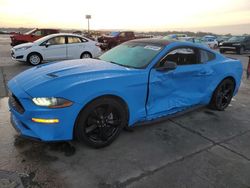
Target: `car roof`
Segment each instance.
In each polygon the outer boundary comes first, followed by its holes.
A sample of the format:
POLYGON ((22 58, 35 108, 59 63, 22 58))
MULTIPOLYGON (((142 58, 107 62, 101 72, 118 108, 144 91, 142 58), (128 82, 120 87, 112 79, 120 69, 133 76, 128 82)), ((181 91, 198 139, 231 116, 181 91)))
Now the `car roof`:
MULTIPOLYGON (((80 35, 69 33, 57 33, 55 34, 51 34, 43 37, 33 42, 37 43, 41 43, 54 37, 61 36, 75 36, 76 37, 87 38, 80 35)), ((91 39, 86 39, 89 40, 91 39)))
POLYGON ((70 36, 83 37, 81 35, 70 33, 54 33, 56 34, 47 35, 52 37, 61 36, 66 36, 64 35, 70 36))
POLYGON ((154 45, 163 47, 167 47, 168 45, 172 44, 176 47, 181 46, 188 46, 192 48, 193 47, 202 49, 210 52, 215 53, 218 55, 218 53, 210 49, 210 48, 203 45, 202 44, 194 43, 186 41, 172 41, 165 39, 151 38, 147 38, 145 39, 139 39, 131 40, 127 42, 123 43, 124 44, 130 44, 141 43, 147 45, 154 45))
POLYGON ((149 38, 151 39, 147 38, 145 39, 137 39, 126 42, 127 44, 132 43, 141 43, 155 45, 166 46, 171 43, 173 42, 165 39, 149 38))

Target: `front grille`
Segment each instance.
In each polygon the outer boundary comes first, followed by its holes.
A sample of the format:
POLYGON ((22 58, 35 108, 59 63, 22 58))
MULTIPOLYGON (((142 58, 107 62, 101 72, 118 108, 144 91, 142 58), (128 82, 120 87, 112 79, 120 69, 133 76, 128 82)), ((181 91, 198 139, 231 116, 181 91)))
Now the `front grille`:
POLYGON ((23 114, 25 111, 24 107, 22 105, 18 99, 17 98, 17 97, 12 94, 10 94, 9 99, 9 103, 10 105, 13 109, 21 114, 23 114))
POLYGON ((11 50, 11 55, 14 59, 14 52, 15 51, 11 50))

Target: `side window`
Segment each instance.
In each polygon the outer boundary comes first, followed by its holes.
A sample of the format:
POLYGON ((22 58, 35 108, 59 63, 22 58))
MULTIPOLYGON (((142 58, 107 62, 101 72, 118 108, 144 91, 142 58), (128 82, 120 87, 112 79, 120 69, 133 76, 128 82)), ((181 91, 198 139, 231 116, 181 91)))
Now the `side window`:
POLYGON ((49 30, 45 29, 44 31, 43 29, 43 35, 46 35, 44 36, 51 34, 52 33, 51 30, 49 30))
POLYGON ((42 35, 42 31, 41 30, 37 30, 33 33, 32 34, 36 36, 41 36, 42 35))
POLYGON ((121 32, 119 36, 123 38, 126 36, 124 32, 122 32, 122 34, 121 32))
MULTIPOLYGON (((200 63, 198 61, 197 50, 196 50, 192 48, 185 47, 181 48, 178 48, 174 50, 173 50, 166 55, 163 61, 163 62, 167 62, 170 61, 174 62, 178 65, 187 65, 196 64, 200 63)), ((162 64, 159 65, 162 66, 162 64)))
POLYGON ((215 55, 212 53, 205 50, 201 50, 200 48, 199 52, 200 50, 200 63, 205 63, 209 61, 213 61, 211 60, 215 59, 215 55))
POLYGON ((51 39, 48 40, 48 44, 49 43, 52 45, 56 45, 65 44, 65 37, 61 36, 59 37, 55 37, 51 39))
POLYGON ((81 43, 82 41, 80 38, 76 37, 68 37, 68 44, 77 43, 81 43))
POLYGON ((133 33, 131 32, 127 32, 126 34, 128 38, 132 38, 133 37, 133 33))

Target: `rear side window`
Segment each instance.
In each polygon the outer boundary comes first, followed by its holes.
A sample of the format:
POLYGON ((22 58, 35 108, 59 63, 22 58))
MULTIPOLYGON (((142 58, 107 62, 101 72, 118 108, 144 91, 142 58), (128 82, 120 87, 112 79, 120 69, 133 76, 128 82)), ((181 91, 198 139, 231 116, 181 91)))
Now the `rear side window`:
POLYGON ((165 58, 166 61, 170 61, 174 62, 178 65, 184 65, 199 64, 197 56, 198 57, 195 49, 186 47, 183 47, 176 49, 168 53, 166 57, 165 58))
POLYGON ((200 48, 200 61, 201 63, 205 63, 211 61, 215 59, 215 55, 212 53, 208 51, 204 50, 201 50, 200 48))
POLYGON ((76 37, 68 37, 68 44, 77 43, 81 43, 82 41, 80 38, 76 37))

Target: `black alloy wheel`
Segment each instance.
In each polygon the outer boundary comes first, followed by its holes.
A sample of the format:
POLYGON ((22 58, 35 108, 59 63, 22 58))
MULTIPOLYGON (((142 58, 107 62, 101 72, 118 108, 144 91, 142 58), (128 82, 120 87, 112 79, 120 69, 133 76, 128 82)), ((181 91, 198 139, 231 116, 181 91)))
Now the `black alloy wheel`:
POLYGON ((225 79, 219 84, 214 93, 212 99, 210 103, 210 106, 214 109, 221 111, 225 109, 230 103, 233 96, 235 85, 234 86, 234 81, 231 79, 225 79))
POLYGON ((76 125, 75 133, 78 139, 84 142, 93 147, 98 148, 103 147, 108 145, 118 136, 122 129, 127 123, 127 115, 126 108, 118 101, 111 98, 106 98, 102 99, 98 99, 94 101, 89 105, 81 112, 76 125))

